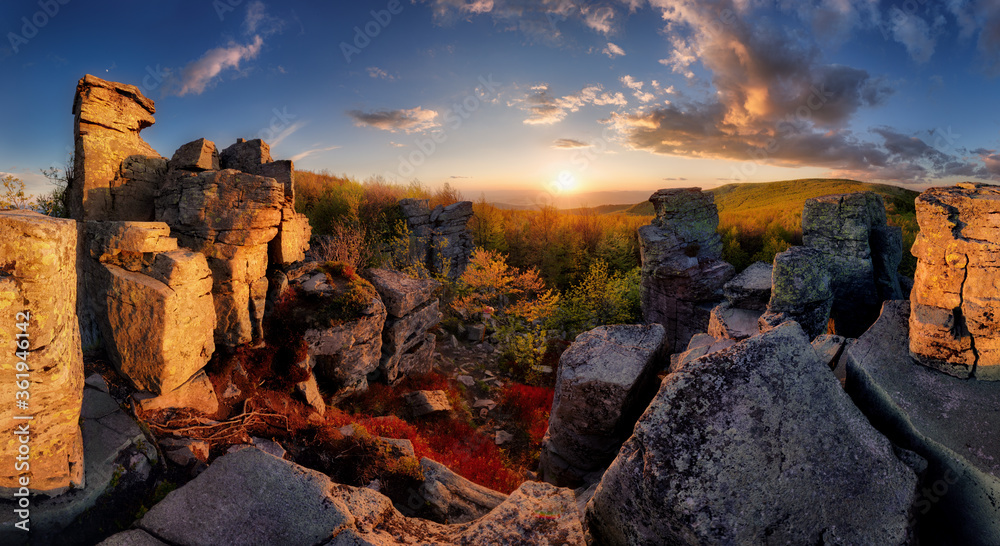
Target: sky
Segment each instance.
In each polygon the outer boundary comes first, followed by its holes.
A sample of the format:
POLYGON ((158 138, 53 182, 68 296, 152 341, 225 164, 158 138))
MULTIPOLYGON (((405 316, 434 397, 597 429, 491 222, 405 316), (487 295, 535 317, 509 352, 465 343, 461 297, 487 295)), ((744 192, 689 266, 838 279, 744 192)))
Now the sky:
POLYGON ((141 134, 165 158, 184 143, 204 136, 224 149, 238 138, 264 138, 276 159, 294 159, 297 168, 367 179, 376 175, 404 185, 415 179, 432 189, 448 183, 473 200, 481 194, 508 201, 526 193, 563 199, 595 192, 651 192, 657 189, 820 177, 840 177, 923 188, 966 180, 992 181, 1000 177, 1000 111, 996 101, 1000 71, 1000 2, 993 0, 331 0, 323 2, 240 0, 145 2, 61 0, 5 1, 0 6, 0 75, 0 173, 19 176, 33 194, 48 191, 39 169, 63 166, 72 148, 72 103, 77 81, 85 74, 135 85, 156 102, 156 123, 141 134))

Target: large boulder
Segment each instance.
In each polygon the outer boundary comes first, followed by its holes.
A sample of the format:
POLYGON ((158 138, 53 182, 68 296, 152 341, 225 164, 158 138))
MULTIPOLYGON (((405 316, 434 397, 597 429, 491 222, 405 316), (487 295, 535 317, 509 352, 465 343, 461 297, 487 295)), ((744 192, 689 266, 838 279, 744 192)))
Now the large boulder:
MULTIPOLYGON (((157 539, 181 546, 209 544, 323 544, 331 546, 369 544, 419 544, 440 545, 463 544, 547 544, 584 545, 584 538, 580 518, 574 504, 572 491, 537 482, 526 482, 485 516, 468 523, 445 525, 418 518, 406 518, 394 508, 390 499, 373 490, 332 483, 327 476, 265 453, 255 448, 247 448, 219 458, 194 480, 169 494, 136 524, 140 536, 131 531, 128 540, 138 544, 155 544, 157 539)), ((103 544, 126 544, 126 538, 116 534, 103 544)))
POLYGON ((1000 187, 977 184, 961 184, 953 187, 929 189, 917 198, 917 215, 920 231, 912 250, 918 261, 911 298, 913 309, 910 319, 910 352, 918 362, 958 377, 1000 381, 1000 300, 996 297, 1000 287, 1000 264, 996 258, 1000 251, 1000 225, 995 219, 1000 211, 1000 187))
POLYGON ((874 321, 883 300, 902 298, 897 270, 902 254, 901 246, 902 240, 901 228, 887 225, 885 206, 881 196, 873 192, 830 195, 806 200, 802 216, 803 244, 824 254, 826 264, 831 276, 831 288, 834 294, 832 316, 837 324, 837 329, 850 337, 858 336, 874 321))
POLYGON ((771 295, 772 265, 759 261, 752 264, 724 285, 723 289, 725 297, 733 308, 765 311, 771 295))
POLYGON ((0 211, 0 346, 5 347, 1 367, 8 379, 0 383, 0 399, 5 401, 2 412, 0 452, 7 463, 0 472, 0 495, 10 497, 20 490, 57 495, 84 482, 83 447, 80 425, 83 385, 83 362, 76 311, 77 285, 76 255, 77 233, 74 221, 58 219, 27 211, 0 211))
POLYGON ((70 217, 80 220, 100 220, 105 219, 146 221, 153 220, 153 201, 167 162, 139 136, 140 131, 154 123, 155 105, 137 87, 103 80, 88 74, 79 80, 73 105, 75 145, 74 178, 67 189, 70 217), (129 157, 136 157, 139 162, 128 165, 122 164, 129 157))
POLYGON ((910 544, 908 522, 918 480, 911 469, 897 458, 888 440, 875 430, 848 397, 825 364, 820 361, 800 326, 790 321, 720 352, 691 362, 665 378, 657 394, 600 483, 586 510, 588 529, 598 544, 910 544))
POLYGON ((722 300, 722 288, 734 275, 734 267, 721 260, 721 238, 716 231, 719 222, 717 209, 712 194, 696 188, 661 190, 650 196, 657 214, 651 225, 639 228, 639 239, 642 262, 641 301, 644 319, 648 323, 661 323, 666 331, 668 352, 681 352, 694 334, 707 330, 711 309, 722 300))
POLYGON ((166 224, 154 222, 86 222, 84 226, 86 256, 81 262, 85 279, 85 296, 98 323, 108 355, 118 370, 138 388, 160 394, 178 388, 207 364, 215 349, 213 338, 216 320, 215 309, 213 305, 211 272, 202 254, 179 248, 166 224))
POLYGON ((174 154, 168 164, 168 168, 175 169, 193 171, 198 172, 211 170, 216 171, 220 169, 219 156, 217 148, 213 142, 203 138, 190 142, 180 147, 174 154))
POLYGON ((631 435, 634 424, 653 396, 658 386, 657 374, 665 365, 665 333, 661 324, 602 326, 578 336, 575 341, 561 356, 557 375, 555 395, 539 467, 545 480, 558 485, 578 485, 586 474, 607 466, 614 458, 623 442, 631 435))
POLYGON ((919 365, 910 358, 908 329, 913 325, 909 301, 885 302, 880 318, 857 342, 846 350, 848 392, 872 423, 898 446, 915 452, 928 461, 928 468, 921 481, 919 497, 915 505, 923 544, 1000 545, 1000 447, 1000 383, 962 380, 919 365))
POLYGON ((768 305, 768 310, 761 319, 761 331, 788 320, 796 320, 811 339, 826 332, 834 297, 831 282, 832 277, 827 262, 827 255, 820 251, 809 247, 794 247, 776 255, 773 266, 771 299, 768 305))
POLYGON ((467 226, 473 214, 472 202, 464 201, 445 206, 439 205, 431 210, 426 199, 402 199, 399 204, 412 236, 409 249, 411 259, 423 265, 428 272, 444 275, 453 280, 459 278, 469 265, 474 245, 472 235, 467 226))
POLYGON ((360 274, 372 284, 380 296, 390 316, 396 318, 404 318, 417 308, 431 301, 436 291, 441 287, 441 283, 432 279, 416 279, 401 272, 387 269, 372 268, 364 271, 360 274))

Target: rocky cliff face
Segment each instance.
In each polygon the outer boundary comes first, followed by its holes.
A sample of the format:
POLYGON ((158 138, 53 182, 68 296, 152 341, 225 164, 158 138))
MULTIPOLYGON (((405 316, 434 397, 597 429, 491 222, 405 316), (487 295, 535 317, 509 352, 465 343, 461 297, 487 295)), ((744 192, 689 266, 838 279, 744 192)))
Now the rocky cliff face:
POLYGON ((661 190, 649 197, 657 214, 651 225, 640 228, 639 235, 642 263, 641 298, 644 319, 648 323, 661 323, 666 330, 667 349, 672 352, 682 352, 693 335, 707 330, 711 309, 722 301, 722 287, 734 276, 734 267, 721 260, 721 238, 716 231, 719 219, 712 194, 696 188, 661 190))
POLYGON ((78 82, 73 109, 75 120, 75 177, 68 189, 70 217, 80 220, 153 220, 153 201, 159 181, 166 170, 166 161, 139 136, 140 131, 154 123, 155 105, 134 86, 106 81, 91 75, 87 75, 78 82))
POLYGON ((428 331, 439 324, 443 316, 439 307, 439 300, 433 295, 442 286, 439 282, 428 279, 414 279, 400 272, 383 269, 371 269, 362 273, 365 279, 371 282, 387 309, 387 318, 382 333, 382 356, 380 360, 379 369, 386 381, 392 383, 408 375, 429 372, 436 343, 436 337, 428 331))
POLYGON ((472 202, 466 201, 455 203, 446 207, 438 206, 431 210, 426 199, 402 199, 400 205, 412 235, 410 246, 411 258, 425 265, 430 273, 445 274, 453 280, 459 278, 468 266, 474 246, 471 233, 467 225, 473 214, 472 202))
POLYGON ((1000 274, 1000 224, 996 220, 1000 207, 1000 188, 978 184, 962 184, 946 188, 931 188, 917 198, 917 217, 921 230, 912 251, 918 262, 911 299, 913 309, 910 318, 910 352, 918 362, 952 375, 988 380, 1000 380, 1000 304, 997 299, 1000 274))
POLYGON ((69 488, 82 485, 84 480, 83 443, 80 426, 83 385, 83 361, 76 315, 76 254, 77 232, 73 221, 56 219, 26 211, 0 212, 0 345, 5 348, 1 367, 9 379, 0 384, 0 399, 5 401, 0 429, 3 439, 0 443, 6 466, 0 474, 0 494, 9 497, 27 484, 32 493, 60 494, 69 488), (27 463, 20 473, 15 465, 19 462, 27 463), (22 477, 29 478, 29 484, 19 483, 22 477), (18 462, 17 455, 26 457, 18 462))

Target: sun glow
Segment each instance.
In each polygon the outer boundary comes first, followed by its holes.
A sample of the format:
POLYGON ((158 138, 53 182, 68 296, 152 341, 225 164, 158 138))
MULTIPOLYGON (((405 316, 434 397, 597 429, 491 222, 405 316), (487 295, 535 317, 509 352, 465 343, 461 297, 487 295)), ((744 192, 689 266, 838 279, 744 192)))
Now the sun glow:
POLYGON ((568 193, 574 191, 578 186, 578 182, 575 176, 570 171, 562 171, 552 185, 557 189, 559 193, 568 193))

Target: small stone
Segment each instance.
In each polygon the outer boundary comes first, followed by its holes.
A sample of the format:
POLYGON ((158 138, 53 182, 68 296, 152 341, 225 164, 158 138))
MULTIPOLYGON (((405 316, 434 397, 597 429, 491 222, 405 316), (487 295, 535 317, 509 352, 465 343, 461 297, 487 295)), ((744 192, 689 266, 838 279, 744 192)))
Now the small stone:
POLYGON ((184 438, 165 438, 158 441, 164 451, 164 455, 169 459, 180 466, 185 467, 194 461, 207 462, 209 455, 209 445, 206 441, 184 438))
POLYGON ((95 373, 88 376, 85 380, 85 385, 89 387, 94 388, 103 392, 109 393, 109 389, 107 384, 103 377, 99 373, 95 373))
POLYGON ((433 413, 450 411, 452 408, 445 392, 440 390, 430 391, 422 390, 411 392, 404 396, 404 400, 414 417, 421 417, 433 413))
POLYGON ((468 327, 468 337, 469 341, 475 342, 479 342, 483 341, 485 337, 486 327, 484 324, 473 324, 468 327))
POLYGON ((259 449, 276 457, 282 459, 286 456, 286 451, 282 446, 275 441, 256 437, 252 437, 253 445, 259 449))
POLYGON ((502 445, 512 440, 513 440, 514 436, 506 431, 498 430, 495 434, 495 445, 502 445))
POLYGON ((475 408, 486 408, 492 410, 496 406, 496 402, 492 400, 486 399, 480 399, 476 400, 473 406, 475 408))
POLYGON ((468 375, 460 375, 455 379, 460 383, 467 387, 471 387, 475 385, 475 379, 468 375))

